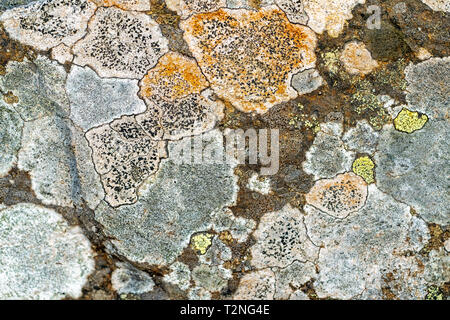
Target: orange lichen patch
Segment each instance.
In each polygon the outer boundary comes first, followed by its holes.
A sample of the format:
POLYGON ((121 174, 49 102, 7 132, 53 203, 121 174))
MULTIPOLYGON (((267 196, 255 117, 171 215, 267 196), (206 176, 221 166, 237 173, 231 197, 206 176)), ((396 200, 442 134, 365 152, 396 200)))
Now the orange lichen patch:
POLYGON ((233 104, 237 108, 245 112, 253 112, 264 113, 274 105, 295 98, 297 93, 290 85, 292 75, 304 69, 314 66, 316 60, 314 52, 317 40, 314 33, 307 27, 290 23, 283 11, 274 6, 269 6, 257 11, 242 9, 238 10, 220 9, 214 12, 198 14, 180 23, 181 28, 185 31, 184 37, 199 65, 217 95, 233 104))
POLYGON ((150 10, 150 0, 88 0, 99 6, 104 6, 106 7, 115 6, 121 9, 125 10, 142 11, 146 11, 150 10))
POLYGON ((362 178, 352 173, 344 173, 346 174, 341 174, 332 179, 327 179, 319 180, 305 197, 307 203, 328 214, 340 218, 346 218, 350 213, 358 210, 364 206, 367 195, 367 185, 362 178))
POLYGON ((153 95, 158 95, 162 98, 171 101, 184 97, 190 94, 199 94, 210 85, 203 75, 200 69, 194 60, 177 53, 169 52, 161 58, 156 66, 150 70, 140 83, 141 88, 140 95, 145 98, 149 98, 153 95))

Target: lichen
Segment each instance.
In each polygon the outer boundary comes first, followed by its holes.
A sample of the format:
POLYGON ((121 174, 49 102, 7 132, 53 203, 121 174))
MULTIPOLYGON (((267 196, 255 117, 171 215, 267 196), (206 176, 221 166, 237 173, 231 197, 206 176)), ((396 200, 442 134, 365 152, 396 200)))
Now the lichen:
POLYGON ((374 171, 375 165, 371 158, 367 156, 363 156, 358 158, 353 162, 352 167, 353 172, 364 179, 368 184, 375 182, 374 175, 374 171))
POLYGON ((411 111, 405 108, 403 108, 394 120, 394 125, 397 130, 408 133, 412 133, 415 131, 422 129, 428 120, 428 116, 424 114, 420 115, 418 114, 420 113, 411 111))
POLYGON ((202 232, 192 236, 191 241, 191 247, 197 252, 202 255, 204 255, 212 244, 212 240, 214 236, 215 235, 206 232, 202 232))

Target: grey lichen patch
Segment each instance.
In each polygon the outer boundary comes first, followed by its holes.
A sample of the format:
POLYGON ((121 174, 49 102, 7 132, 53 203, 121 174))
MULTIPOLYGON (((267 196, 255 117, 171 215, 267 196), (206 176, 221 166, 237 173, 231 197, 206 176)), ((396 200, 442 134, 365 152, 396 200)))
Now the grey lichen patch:
POLYGON ((275 6, 268 6, 257 11, 242 9, 236 10, 220 9, 211 13, 197 14, 180 23, 180 27, 185 31, 184 38, 215 93, 221 98, 229 102, 241 111, 263 113, 276 104, 287 101, 296 97, 297 93, 290 85, 292 75, 305 69, 313 67, 316 60, 314 51, 317 41, 315 35, 309 28, 299 25, 290 23, 283 11, 275 6))
POLYGON ((139 89, 137 80, 117 79, 102 79, 91 69, 87 67, 82 68, 74 65, 68 75, 66 86, 71 108, 70 117, 76 124, 86 131, 94 127, 108 123, 124 115, 143 113, 146 108, 144 103, 137 95, 139 89))
POLYGON ((276 280, 275 275, 270 269, 265 269, 245 274, 240 280, 238 289, 233 296, 233 299, 238 300, 269 300, 274 298, 275 290, 275 284, 276 280))
POLYGON ((21 145, 23 122, 19 115, 15 111, 12 107, 0 100, 0 127, 2 128, 0 131, 0 177, 2 177, 10 171, 17 162, 17 154, 21 145))
POLYGON ((379 137, 379 133, 374 130, 368 123, 365 119, 357 122, 356 126, 346 131, 342 139, 348 149, 361 153, 373 154, 376 149, 378 143, 379 137))
POLYGON ((184 19, 188 17, 193 14, 211 12, 223 7, 226 7, 226 0, 165 0, 167 7, 171 10, 176 12, 180 16, 184 19))
MULTIPOLYGON (((162 161, 158 173, 147 181, 141 189, 137 204, 122 206, 114 210, 105 203, 100 204, 96 211, 96 218, 104 227, 105 233, 116 239, 111 241, 118 253, 133 261, 153 265, 164 265, 172 263, 189 243, 191 235, 197 232, 208 230, 213 221, 214 213, 235 202, 237 190, 237 180, 233 172, 235 164, 177 164, 170 157, 172 151, 177 145, 190 143, 191 138, 186 138, 180 141, 169 143, 169 158, 162 161), (208 189, 208 197, 203 193, 208 189)), ((212 131, 204 136, 212 144, 222 147, 222 134, 218 131, 212 131)))
POLYGON ((157 23, 147 15, 143 13, 128 11, 124 11, 115 7, 101 7, 97 9, 94 17, 90 20, 88 28, 88 34, 73 47, 73 52, 75 56, 74 63, 83 66, 88 65, 92 68, 102 77, 113 77, 139 79, 143 77, 148 70, 155 65, 159 57, 168 51, 168 42, 163 36, 157 23))
POLYGON ((295 261, 290 265, 285 268, 276 270, 276 291, 273 299, 281 300, 296 299, 308 299, 306 294, 306 297, 301 294, 302 293, 301 288, 312 279, 316 278, 317 274, 315 265, 311 262, 302 263, 302 262, 295 261))
POLYGON ((407 134, 397 131, 391 124, 381 134, 378 149, 375 155, 377 183, 380 189, 397 199, 414 207, 419 215, 428 222, 446 225, 450 223, 450 217, 448 209, 449 198, 448 189, 448 179, 449 171, 448 164, 450 159, 447 151, 450 147, 447 136, 448 128, 448 120, 432 120, 422 129, 411 134, 407 134))
POLYGON ((343 220, 332 217, 306 204, 304 209, 306 213, 305 222, 308 229, 308 233, 314 243, 322 246, 317 263, 320 272, 314 284, 317 294, 322 298, 326 297, 347 299, 363 294, 374 299, 382 298, 383 279, 388 273, 398 271, 398 276, 402 285, 401 289, 403 296, 412 299, 422 299, 422 285, 420 276, 411 279, 410 274, 414 272, 421 274, 419 262, 414 257, 428 240, 429 236, 426 224, 420 219, 411 215, 409 207, 378 190, 372 183, 369 187, 368 197, 365 206, 357 212, 351 214, 343 220))
POLYGON ((124 263, 118 263, 118 268, 113 271, 111 278, 111 283, 114 289, 119 294, 141 294, 152 291, 155 284, 151 276, 145 272, 138 269, 128 264, 124 263))
POLYGON ((59 214, 52 210, 30 204, 19 204, 0 211, 0 266, 0 299, 61 299, 66 297, 77 298, 81 296, 83 287, 89 275, 94 269, 93 253, 89 242, 82 233, 80 227, 70 227, 67 223, 59 214))
POLYGON ((306 159, 303 163, 303 168, 306 173, 313 175, 315 179, 328 178, 332 178, 338 174, 350 171, 355 152, 346 150, 345 146, 341 138, 343 127, 343 123, 339 120, 321 124, 320 129, 316 136, 313 144, 306 153, 306 159))
POLYGON ((287 204, 281 211, 266 213, 261 219, 258 228, 253 235, 257 242, 251 249, 252 261, 252 265, 260 269, 271 267, 285 267, 296 261, 314 261, 317 257, 319 249, 309 240, 305 226, 303 222, 303 215, 299 210, 287 204))
POLYGON ((147 103, 148 111, 138 117, 144 122, 159 122, 164 132, 164 139, 176 140, 189 135, 196 135, 211 129, 223 118, 223 103, 217 99, 212 99, 212 92, 209 88, 209 84, 197 64, 195 60, 174 52, 169 52, 160 59, 155 67, 149 70, 140 83, 140 95, 147 103))
POLYGON ((28 5, 11 9, 5 12, 0 16, 0 20, 4 25, 10 37, 40 50, 45 51, 62 43, 71 46, 85 35, 87 24, 89 19, 94 13, 96 6, 91 2, 87 0, 39 0, 28 5))
POLYGON ((25 121, 35 120, 41 117, 55 114, 63 117, 67 117, 69 113, 69 101, 65 91, 65 83, 67 75, 63 67, 45 57, 40 55, 33 61, 26 59, 22 62, 17 62, 13 61, 9 62, 6 68, 6 74, 0 77, 0 90, 4 92, 10 91, 17 97, 19 101, 13 105, 17 111, 25 121))
POLYGON ((23 6, 37 0, 3 0, 1 4, 0 5, 0 11, 2 11, 13 8, 19 6, 23 6))
POLYGON ((220 291, 226 287, 228 282, 227 279, 231 277, 231 275, 227 275, 227 272, 223 268, 212 265, 203 264, 196 267, 192 272, 192 278, 195 282, 196 286, 204 289, 210 292, 215 292, 220 291))
POLYGON ((18 155, 18 169, 30 172, 32 187, 37 196, 43 203, 48 205, 67 206, 71 207, 80 200, 80 188, 75 159, 72 151, 71 124, 68 120, 55 116, 50 116, 32 121, 26 122, 23 129, 22 146, 18 155))
POLYGON ((433 58, 417 64, 410 64, 405 70, 405 77, 408 83, 406 91, 407 91, 406 99, 410 107, 415 110, 425 114, 432 119, 448 119, 448 115, 450 106, 450 86, 447 84, 450 83, 450 56, 443 58, 433 58))
POLYGON ((191 272, 188 266, 183 263, 176 261, 178 262, 175 262, 170 266, 171 272, 163 277, 163 281, 177 286, 182 290, 188 290, 191 284, 190 282, 191 278, 191 272))
POLYGON ((298 73, 293 76, 291 82, 291 86, 301 95, 310 93, 318 89, 323 84, 323 80, 318 71, 314 69, 309 69, 298 73))
POLYGON ((101 176, 102 183, 105 191, 105 199, 111 206, 116 207, 125 204, 130 204, 137 201, 137 197, 136 190, 148 177, 157 171, 162 152, 165 147, 165 142, 154 140, 143 130, 132 116, 125 116, 120 119, 113 121, 111 124, 91 129, 86 133, 86 137, 92 150, 92 156, 96 170, 101 176))
POLYGON ((236 217, 230 209, 225 209, 216 211, 213 215, 213 229, 217 232, 229 232, 234 240, 241 242, 245 242, 250 234, 256 227, 256 223, 254 220, 248 219, 241 217, 236 217))
POLYGON ((306 25, 308 22, 309 18, 304 9, 304 5, 305 1, 303 0, 277 0, 273 1, 278 5, 279 8, 285 12, 288 18, 292 23, 296 23, 306 25))
POLYGON ((362 178, 352 173, 344 173, 346 174, 341 174, 332 179, 327 179, 319 180, 305 197, 307 203, 332 216, 338 218, 346 218, 351 213, 359 210, 364 206, 367 196, 367 185, 362 178))

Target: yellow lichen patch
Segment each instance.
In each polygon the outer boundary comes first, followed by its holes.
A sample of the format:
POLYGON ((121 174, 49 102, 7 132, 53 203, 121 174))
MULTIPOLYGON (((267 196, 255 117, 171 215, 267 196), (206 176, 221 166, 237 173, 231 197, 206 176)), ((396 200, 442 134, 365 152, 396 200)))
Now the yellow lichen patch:
POLYGON ((361 177, 369 184, 374 182, 374 169, 375 165, 373 161, 367 156, 364 156, 357 159, 353 162, 352 168, 354 173, 361 177))
POLYGON ((419 117, 419 112, 414 112, 404 108, 397 116, 394 120, 394 125, 397 130, 402 132, 411 133, 418 130, 422 128, 428 120, 428 117, 424 114, 419 117))
POLYGON ((169 52, 161 58, 156 66, 150 70, 140 83, 141 89, 140 93, 143 98, 148 98, 156 94, 163 98, 171 101, 193 94, 199 94, 202 90, 206 89, 209 85, 195 61, 180 54, 172 52, 169 52))
POLYGON ((212 244, 212 239, 215 235, 208 233, 199 233, 191 237, 191 245, 192 249, 198 252, 199 254, 204 255, 212 244))
POLYGON ((89 0, 99 6, 104 6, 106 7, 115 6, 121 9, 126 10, 141 11, 145 11, 150 10, 150 0, 89 0))
POLYGON ((195 15, 180 24, 181 28, 185 31, 184 37, 199 65, 217 95, 229 102, 235 107, 242 111, 263 113, 276 104, 287 101, 296 97, 297 93, 290 85, 292 75, 306 68, 314 66, 316 59, 314 52, 316 41, 315 34, 309 28, 295 24, 291 24, 283 12, 275 6, 263 7, 258 11, 241 9, 237 10, 220 9, 214 12, 195 15))

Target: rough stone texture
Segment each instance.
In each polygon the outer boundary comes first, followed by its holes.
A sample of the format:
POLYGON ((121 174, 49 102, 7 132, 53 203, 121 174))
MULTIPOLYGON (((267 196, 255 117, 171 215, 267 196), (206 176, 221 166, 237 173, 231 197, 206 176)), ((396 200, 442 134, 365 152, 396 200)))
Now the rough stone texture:
MULTIPOLYGON (((428 230, 424 222, 410 214, 410 208, 378 190, 375 185, 370 185, 366 205, 357 212, 353 213, 343 220, 329 216, 309 205, 305 207, 306 216, 305 223, 308 229, 308 233, 314 243, 322 246, 318 260, 319 272, 315 285, 316 292, 321 297, 348 299, 370 291, 373 298, 382 298, 383 279, 390 272, 404 272, 397 275, 403 277, 402 290, 410 299, 421 299, 425 294, 420 284, 413 282, 409 284, 406 280, 408 271, 416 271, 420 273, 418 262, 413 258, 405 254, 409 251, 418 252, 429 238, 428 230)), ((421 282, 419 277, 414 281, 421 282)))
POLYGON ((358 121, 355 127, 351 128, 347 131, 345 133, 342 139, 348 149, 362 153, 372 154, 376 149, 378 142, 379 138, 379 134, 368 124, 366 120, 358 121))
POLYGON ((323 84, 323 80, 317 70, 313 69, 309 69, 295 74, 292 78, 291 85, 300 95, 305 94, 311 93, 317 89, 323 84))
POLYGON ((77 298, 81 296, 81 290, 89 275, 94 269, 93 253, 89 242, 82 233, 80 227, 70 227, 64 219, 55 211, 31 204, 22 203, 0 211, 0 263, 2 267, 0 271, 0 299, 46 299, 77 298))
MULTIPOLYGON (((177 165, 170 158, 170 154, 175 144, 185 143, 191 139, 186 138, 180 142, 169 143, 169 158, 161 163, 161 168, 154 178, 150 178, 141 194, 137 203, 132 205, 122 206, 114 210, 105 203, 101 203, 96 212, 96 219, 104 226, 106 234, 116 239, 111 241, 118 253, 136 262, 158 265, 171 263, 189 243, 191 234, 206 230, 211 225, 214 212, 234 203, 237 189, 232 165, 227 164, 219 165, 191 165, 185 164, 177 165), (202 190, 208 190, 209 197, 205 198, 202 190)), ((214 130, 208 134, 213 144, 222 143, 220 132, 214 130)))
POLYGON ((13 167, 17 162, 17 154, 21 145, 21 141, 23 122, 19 115, 8 105, 1 101, 0 102, 0 126, 2 129, 0 132, 0 177, 6 175, 13 167))
POLYGON ((87 67, 82 68, 74 65, 68 75, 66 86, 71 108, 70 117, 74 123, 86 131, 92 128, 111 122, 115 119, 125 115, 135 114, 144 112, 146 108, 144 103, 137 95, 139 89, 137 80, 115 79, 102 79, 91 69, 87 67))
POLYGON ((65 91, 65 81, 67 76, 63 67, 43 56, 38 56, 33 62, 26 59, 22 62, 9 62, 6 68, 6 74, 0 77, 0 90, 6 93, 10 91, 18 98, 18 102, 14 104, 14 108, 21 116, 25 120, 35 120, 41 117, 55 114, 61 116, 67 116, 69 112, 69 101, 65 91))
POLYGON ((360 74, 364 75, 369 73, 373 71, 377 66, 378 68, 378 64, 373 58, 372 60, 371 54, 367 49, 364 43, 351 42, 346 44, 342 53, 341 54, 340 59, 343 64, 346 71, 351 74, 360 74))
POLYGON ((297 209, 287 205, 281 211, 268 213, 261 218, 258 228, 253 234, 257 242, 252 248, 252 264, 259 269, 270 267, 285 267, 296 261, 314 261, 317 257, 319 248, 314 245, 310 240, 307 235, 302 213, 297 209))
POLYGON ((188 266, 180 262, 175 262, 170 266, 171 272, 167 275, 165 275, 163 279, 165 282, 173 284, 177 286, 182 290, 187 290, 190 286, 191 274, 190 270, 188 266))
POLYGON ((332 179, 327 179, 319 180, 305 197, 307 203, 324 212, 334 217, 344 219, 351 213, 357 211, 364 206, 367 196, 367 186, 363 179, 351 173, 347 173, 345 174, 341 174, 332 179))
POLYGON ((353 7, 360 3, 364 3, 365 0, 305 0, 303 2, 304 9, 309 18, 308 25, 310 27, 317 33, 321 34, 326 30, 331 37, 337 37, 342 31, 345 25, 346 21, 352 18, 352 12, 353 7))
POLYGON ((310 29, 290 23, 283 12, 276 7, 272 6, 263 8, 257 12, 243 9, 237 10, 231 10, 221 9, 212 13, 198 14, 181 23, 181 28, 185 31, 184 38, 215 93, 242 111, 263 113, 276 104, 296 97, 296 92, 290 87, 290 83, 292 75, 304 69, 313 67, 315 62, 314 49, 316 45, 316 37, 310 29))
POLYGON ((430 118, 437 119, 443 119, 448 118, 448 114, 450 106, 450 89, 448 85, 450 81, 450 57, 444 58, 433 58, 415 65, 411 63, 405 70, 405 77, 408 83, 407 90, 406 99, 409 105, 414 111, 418 111, 426 115, 430 118))
POLYGON ((111 282, 114 289, 120 294, 140 294, 152 291, 154 283, 151 277, 146 273, 142 271, 124 263, 120 263, 117 269, 113 271, 111 278, 111 282))
POLYGON ((351 166, 354 156, 354 152, 346 150, 341 138, 343 128, 341 122, 331 122, 321 126, 321 130, 317 134, 314 143, 306 153, 306 160, 303 164, 303 168, 306 173, 313 175, 315 179, 326 178, 331 178, 340 173, 350 171, 351 166))
POLYGON ((75 55, 74 63, 83 66, 88 65, 94 69, 101 77, 119 77, 124 78, 139 79, 143 77, 148 69, 155 65, 159 57, 168 51, 168 42, 162 35, 159 26, 147 15, 143 13, 129 12, 113 7, 106 8, 101 7, 96 10, 94 18, 89 21, 88 34, 73 47, 73 52, 75 55))
POLYGON ((150 0, 88 0, 99 6, 104 6, 106 7, 115 6, 123 10, 138 11, 148 11, 151 9, 150 0))
POLYGON ((273 272, 268 269, 257 271, 245 275, 241 278, 239 287, 235 294, 234 293, 233 299, 238 300, 269 300, 274 298, 275 290, 275 276, 273 272))
POLYGON ((170 10, 174 11, 184 19, 195 13, 202 13, 211 12, 226 6, 226 0, 165 0, 167 6, 170 10))
POLYGON ((377 153, 375 155, 377 183, 381 190, 390 194, 395 198, 412 206, 425 221, 446 225, 450 223, 450 215, 448 209, 449 195, 447 191, 449 170, 448 164, 449 160, 448 151, 450 146, 447 138, 448 124, 447 120, 436 120, 428 122, 423 129, 410 134, 399 132, 391 125, 381 134, 377 153))
POLYGON ((88 21, 94 13, 96 6, 87 0, 39 0, 28 5, 11 9, 5 12, 0 16, 0 20, 11 37, 33 47, 44 51, 57 46, 63 43, 69 46, 73 45, 76 41, 82 38, 85 34, 88 21))

